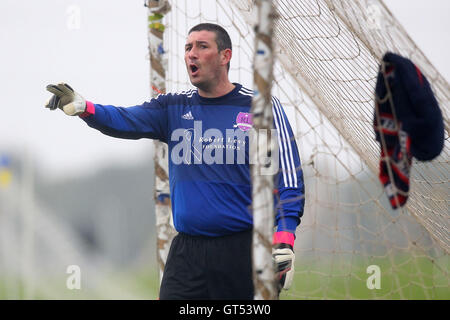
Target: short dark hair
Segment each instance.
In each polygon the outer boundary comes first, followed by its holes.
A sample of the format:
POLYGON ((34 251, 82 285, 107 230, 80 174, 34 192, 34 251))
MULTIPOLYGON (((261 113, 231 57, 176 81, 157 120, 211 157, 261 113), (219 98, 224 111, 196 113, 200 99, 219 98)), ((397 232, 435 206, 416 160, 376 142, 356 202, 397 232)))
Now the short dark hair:
MULTIPOLYGON (((232 45, 231 40, 229 35, 225 29, 219 25, 211 23, 200 23, 190 29, 188 34, 189 34, 196 31, 210 31, 215 33, 216 35, 216 40, 215 40, 218 47, 219 52, 223 50, 228 49, 232 50, 232 45)), ((229 70, 230 66, 230 62, 228 62, 227 66, 227 70, 229 70)))

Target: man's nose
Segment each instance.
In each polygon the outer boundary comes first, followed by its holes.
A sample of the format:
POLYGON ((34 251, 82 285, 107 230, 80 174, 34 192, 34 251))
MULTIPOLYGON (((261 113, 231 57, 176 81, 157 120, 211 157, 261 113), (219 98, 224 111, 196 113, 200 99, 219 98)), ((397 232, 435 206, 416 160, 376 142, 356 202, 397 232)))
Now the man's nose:
POLYGON ((188 58, 191 59, 196 59, 198 57, 198 53, 196 48, 194 47, 192 47, 188 52, 188 58))

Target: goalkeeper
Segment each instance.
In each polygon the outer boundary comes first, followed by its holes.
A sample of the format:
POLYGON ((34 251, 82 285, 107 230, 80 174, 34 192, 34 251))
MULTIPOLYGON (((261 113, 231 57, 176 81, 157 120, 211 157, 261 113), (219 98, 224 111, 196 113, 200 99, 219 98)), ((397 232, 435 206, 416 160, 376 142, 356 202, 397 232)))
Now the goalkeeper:
MULTIPOLYGON (((160 299, 252 299, 254 294, 252 278, 251 246, 252 240, 251 191, 248 138, 241 136, 252 126, 250 110, 252 99, 252 91, 237 83, 230 82, 228 76, 232 47, 229 35, 221 26, 205 23, 193 27, 189 32, 185 46, 185 62, 190 81, 197 89, 175 94, 163 94, 140 105, 129 107, 95 104, 86 100, 65 83, 47 86, 47 90, 53 94, 46 106, 51 109, 61 109, 69 116, 78 116, 90 126, 109 136, 128 139, 150 138, 159 140, 168 144, 170 189, 174 225, 178 233, 172 242, 164 272, 160 290, 160 299), (245 151, 245 162, 240 164, 235 151, 233 163, 229 161, 210 163, 201 160, 201 152, 213 147, 217 158, 220 149, 229 153, 228 149, 245 151), (195 141, 189 141, 190 153, 183 153, 183 161, 179 161, 181 140, 193 137, 195 141), (225 138, 232 129, 236 136, 232 139, 225 138), (199 128, 202 137, 185 133, 198 132, 199 128), (185 135, 176 135, 181 130, 185 135)), ((278 99, 273 98, 274 126, 278 132, 280 170, 275 177, 276 229, 273 239, 274 246, 273 255, 278 268, 280 288, 288 289, 292 283, 294 268, 294 248, 295 231, 300 222, 304 205, 304 191, 303 178, 298 150, 289 122, 278 99)))

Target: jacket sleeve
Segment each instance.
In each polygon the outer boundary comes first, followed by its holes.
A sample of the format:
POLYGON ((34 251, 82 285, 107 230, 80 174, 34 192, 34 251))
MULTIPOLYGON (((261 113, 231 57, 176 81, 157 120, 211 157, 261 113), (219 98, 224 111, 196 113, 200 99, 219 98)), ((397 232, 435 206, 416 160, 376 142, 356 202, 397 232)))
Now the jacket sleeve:
POLYGON ((148 102, 143 103, 145 104, 129 107, 119 107, 108 105, 95 104, 87 102, 86 112, 79 116, 90 126, 98 130, 107 135, 118 138, 133 139, 148 138, 157 139, 167 143, 168 128, 167 96, 161 95, 148 102))
POLYGON ((292 241, 291 245, 293 245, 295 231, 303 214, 305 200, 304 193, 304 184, 300 158, 294 134, 281 104, 277 98, 273 98, 273 104, 274 126, 276 128, 278 136, 279 160, 279 171, 275 178, 275 203, 276 215, 275 220, 277 227, 277 231, 274 236, 274 242, 286 242, 286 234, 292 241))

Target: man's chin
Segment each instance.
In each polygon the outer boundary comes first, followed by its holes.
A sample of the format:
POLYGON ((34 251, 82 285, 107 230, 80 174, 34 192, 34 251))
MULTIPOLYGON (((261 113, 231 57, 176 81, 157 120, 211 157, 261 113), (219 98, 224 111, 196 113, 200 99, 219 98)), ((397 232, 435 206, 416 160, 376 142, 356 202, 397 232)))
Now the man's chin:
POLYGON ((201 79, 197 79, 190 77, 191 84, 201 90, 205 90, 203 89, 207 88, 207 83, 204 81, 199 80, 201 79))

